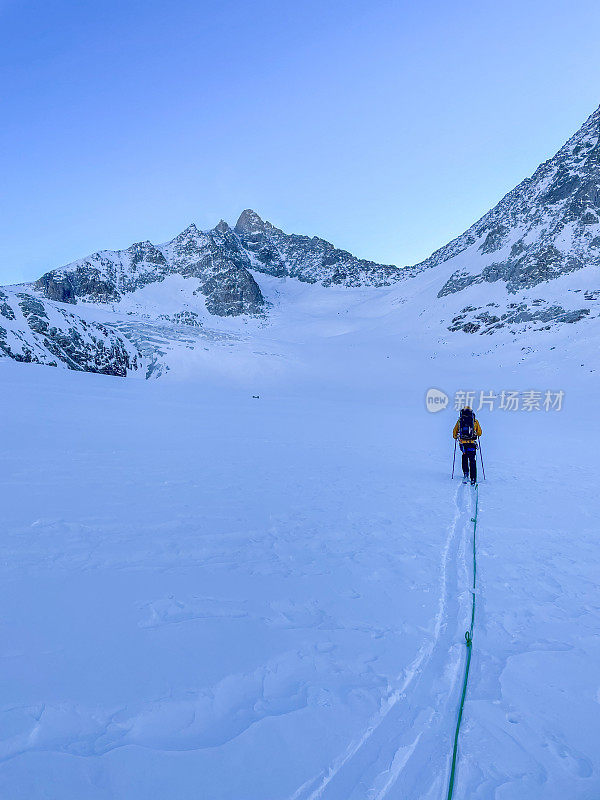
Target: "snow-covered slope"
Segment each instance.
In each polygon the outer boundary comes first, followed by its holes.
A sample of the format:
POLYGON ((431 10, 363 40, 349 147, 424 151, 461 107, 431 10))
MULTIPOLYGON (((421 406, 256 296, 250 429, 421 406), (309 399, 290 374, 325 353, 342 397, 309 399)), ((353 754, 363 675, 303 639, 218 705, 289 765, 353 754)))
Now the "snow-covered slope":
POLYGON ((46 274, 36 282, 35 287, 51 299, 74 304, 78 299, 95 302, 114 302, 126 295, 149 284, 163 281, 166 277, 177 274, 195 279, 194 292, 206 298, 206 306, 211 313, 219 315, 231 315, 261 312, 263 299, 257 284, 247 270, 248 258, 241 250, 238 239, 223 221, 213 231, 201 232, 192 224, 170 242, 158 247, 148 242, 137 243, 123 251, 103 251, 46 274))
POLYGON ((5 288, 0 291, 0 357, 7 357, 23 362, 65 367, 76 370, 122 376, 138 372, 144 374, 148 363, 131 342, 111 327, 92 321, 86 321, 61 304, 44 301, 30 294, 5 288))
POLYGON ((455 800, 588 800, 600 794, 598 679, 600 620, 597 597, 599 500, 595 469, 597 375, 579 365, 595 359, 596 343, 576 341, 577 363, 553 349, 520 370, 502 350, 473 359, 470 336, 456 337, 454 345, 433 358, 419 332, 407 339, 390 327, 394 313, 376 313, 367 289, 350 316, 335 313, 336 293, 321 287, 321 305, 314 304, 314 287, 295 282, 297 315, 277 342, 209 342, 193 349, 197 379, 146 382, 0 363, 5 428, 0 449, 4 479, 0 568, 1 647, 0 716, 0 796, 18 800, 153 800, 375 800, 445 800, 470 614, 473 499, 470 488, 451 483, 453 410, 428 415, 423 399, 427 388, 487 390, 565 389, 562 412, 480 412, 487 482, 480 484, 477 609, 471 673, 460 742, 455 800))
POLYGON ((600 107, 553 158, 543 163, 530 178, 525 179, 467 231, 411 270, 414 275, 433 267, 439 274, 438 298, 457 295, 454 307, 457 313, 450 321, 449 330, 488 333, 523 322, 541 323, 574 322, 589 314, 600 296, 600 107), (573 278, 565 282, 565 275, 573 278))
MULTIPOLYGON (((480 274, 475 277, 488 282, 505 281, 510 292, 531 287, 569 271, 600 264, 600 183, 600 106, 572 138, 552 158, 540 165, 531 178, 527 178, 508 194, 490 211, 464 233, 416 267, 430 268, 461 255, 472 262, 475 253, 479 259, 480 274)), ((446 287, 445 292, 461 290, 457 280, 456 285, 446 287)))

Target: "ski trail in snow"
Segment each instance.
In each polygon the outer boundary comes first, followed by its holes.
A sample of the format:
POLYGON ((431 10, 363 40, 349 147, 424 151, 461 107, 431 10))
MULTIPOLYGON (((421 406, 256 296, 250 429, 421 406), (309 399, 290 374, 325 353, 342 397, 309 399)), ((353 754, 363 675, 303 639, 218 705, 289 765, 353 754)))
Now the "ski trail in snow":
POLYGON ((383 800, 387 795, 389 790, 395 783, 408 761, 413 755, 422 735, 421 731, 411 745, 398 751, 394 756, 390 769, 390 777, 380 792, 376 796, 374 800, 383 800))
MULTIPOLYGON (((453 720, 446 720, 441 712, 448 703, 458 675, 459 659, 455 657, 449 687, 437 688, 448 669, 449 651, 454 643, 454 625, 448 625, 450 605, 457 624, 459 616, 458 570, 466 573, 465 547, 471 510, 470 491, 461 484, 455 494, 455 508, 453 521, 449 526, 440 564, 439 599, 431 638, 422 644, 414 659, 398 678, 402 683, 382 702, 382 708, 363 733, 330 767, 327 773, 309 795, 304 792, 306 784, 294 793, 293 800, 321 800, 327 798, 343 800, 364 797, 380 800, 387 797, 409 764, 418 760, 422 762, 418 755, 423 749, 436 751, 437 741, 425 748, 421 744, 436 721, 447 735, 453 720), (405 741, 407 735, 412 734, 412 741, 405 741), (412 687, 411 696, 407 696, 407 691, 412 687), (420 731, 414 736, 417 726, 420 731), (438 693, 441 699, 436 702, 438 693)), ((447 749, 439 754, 441 772, 446 773, 447 749)), ((307 783, 314 785, 314 778, 307 783)))
POLYGON ((393 757, 402 756, 401 767, 394 768, 394 761, 389 769, 392 774, 381 792, 376 796, 376 800, 383 800, 401 777, 403 782, 396 797, 428 797, 432 789, 445 787, 454 719, 455 697, 457 692, 461 665, 460 657, 451 660, 451 651, 461 652, 456 647, 457 638, 452 632, 461 628, 460 617, 466 618, 470 600, 467 558, 467 545, 470 532, 470 522, 473 508, 471 491, 461 483, 455 494, 455 512, 452 526, 453 534, 459 533, 455 558, 453 562, 447 556, 444 562, 445 570, 434 648, 436 652, 427 661, 428 674, 423 676, 424 703, 441 680, 441 687, 436 692, 440 702, 433 710, 409 751, 403 745, 393 757), (450 588, 448 578, 448 566, 453 566, 456 571, 454 585, 450 588), (424 783, 425 774, 433 779, 429 786, 424 783), (460 600, 462 595, 466 601, 461 613, 460 600))

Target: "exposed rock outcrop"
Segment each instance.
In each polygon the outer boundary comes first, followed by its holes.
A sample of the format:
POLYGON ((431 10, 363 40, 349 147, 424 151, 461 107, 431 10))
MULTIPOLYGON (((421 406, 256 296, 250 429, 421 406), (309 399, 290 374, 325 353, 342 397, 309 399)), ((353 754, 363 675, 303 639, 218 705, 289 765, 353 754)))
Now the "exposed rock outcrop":
POLYGON ((146 368, 146 360, 130 341, 109 326, 83 320, 70 310, 26 293, 3 290, 0 294, 0 357, 9 357, 17 361, 66 367, 70 369, 124 377, 129 374, 146 368))

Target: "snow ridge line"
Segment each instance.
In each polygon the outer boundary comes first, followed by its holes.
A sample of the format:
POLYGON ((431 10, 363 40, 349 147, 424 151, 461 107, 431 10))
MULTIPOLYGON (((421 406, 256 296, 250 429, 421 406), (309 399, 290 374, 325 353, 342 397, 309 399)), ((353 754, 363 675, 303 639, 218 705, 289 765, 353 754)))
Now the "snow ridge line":
POLYGON ((463 683, 457 718, 453 747, 452 761, 448 789, 447 800, 452 800, 454 788, 458 748, 458 743, 465 699, 467 690, 470 667, 472 652, 472 646, 475 618, 476 594, 476 536, 478 516, 478 483, 475 489, 476 498, 474 515, 471 519, 473 526, 473 563, 472 602, 470 628, 465 633, 465 637, 467 653, 463 683))

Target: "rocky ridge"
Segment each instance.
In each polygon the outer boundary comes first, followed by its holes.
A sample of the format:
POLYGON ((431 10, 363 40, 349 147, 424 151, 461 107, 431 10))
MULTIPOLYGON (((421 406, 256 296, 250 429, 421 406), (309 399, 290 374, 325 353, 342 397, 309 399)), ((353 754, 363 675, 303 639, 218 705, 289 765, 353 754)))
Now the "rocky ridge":
POLYGON ((109 326, 94 322, 86 321, 66 308, 27 293, 5 289, 0 291, 0 355, 22 362, 66 367, 70 369, 123 377, 147 368, 146 360, 134 345, 125 337, 109 326))
POLYGON ((439 290, 439 297, 459 292, 474 284, 503 282, 508 292, 513 294, 585 267, 600 265, 600 108, 598 108, 571 139, 550 159, 540 165, 531 177, 525 179, 469 229, 414 268, 419 271, 449 263, 456 265, 455 271, 439 290))
POLYGON ((222 316, 260 313, 264 305, 264 299, 259 287, 247 268, 249 264, 247 256, 241 251, 238 239, 226 223, 222 222, 211 231, 201 232, 192 224, 171 241, 161 246, 157 246, 148 241, 136 243, 122 251, 101 251, 57 270, 46 273, 34 285, 49 299, 73 304, 80 300, 101 303, 118 303, 123 296, 174 274, 197 280, 196 293, 204 295, 208 312, 222 316))
POLYGON ((101 303, 119 302, 123 296, 175 274, 198 281, 195 293, 204 296, 207 311, 213 315, 226 316, 263 313, 265 306, 263 294, 251 270, 275 276, 290 276, 305 282, 347 286, 388 285, 401 277, 402 269, 361 260, 319 238, 286 234, 247 209, 241 215, 234 229, 222 220, 213 230, 200 231, 193 223, 171 241, 161 245, 155 245, 148 241, 137 243, 122 251, 101 251, 64 267, 44 274, 34 285, 50 300, 74 304, 79 300, 101 303))
POLYGON ((247 208, 240 216, 235 226, 234 231, 247 255, 254 270, 278 277, 288 276, 310 283, 319 283, 325 286, 339 285, 348 287, 371 286, 387 286, 403 277, 403 270, 397 267, 359 259, 346 251, 335 248, 332 244, 318 237, 311 237, 285 233, 268 222, 263 221, 257 213, 247 208))

